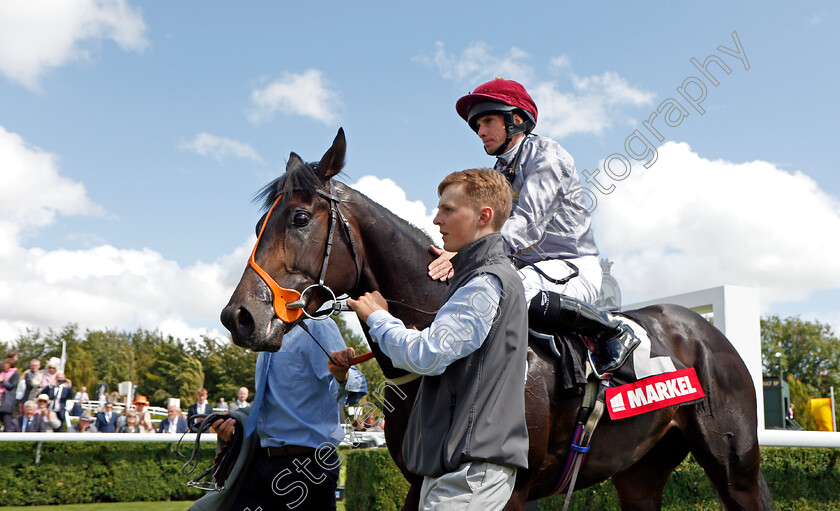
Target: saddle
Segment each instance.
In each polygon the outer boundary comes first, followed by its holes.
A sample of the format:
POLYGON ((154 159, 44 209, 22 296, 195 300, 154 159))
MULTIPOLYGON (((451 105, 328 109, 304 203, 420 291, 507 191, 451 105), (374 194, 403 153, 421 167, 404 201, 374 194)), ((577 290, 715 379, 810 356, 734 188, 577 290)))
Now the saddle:
MULTIPOLYGON (((584 336, 567 333, 559 334, 552 331, 539 331, 529 327, 529 346, 540 347, 554 355, 559 365, 557 379, 558 390, 564 391, 585 386, 588 380, 587 362, 594 343, 584 336)), ((641 342, 628 359, 608 380, 610 387, 632 383, 651 376, 680 370, 686 368, 679 360, 673 357, 667 347, 659 340, 651 337, 640 323, 625 315, 615 314, 617 319, 632 329, 641 342)))

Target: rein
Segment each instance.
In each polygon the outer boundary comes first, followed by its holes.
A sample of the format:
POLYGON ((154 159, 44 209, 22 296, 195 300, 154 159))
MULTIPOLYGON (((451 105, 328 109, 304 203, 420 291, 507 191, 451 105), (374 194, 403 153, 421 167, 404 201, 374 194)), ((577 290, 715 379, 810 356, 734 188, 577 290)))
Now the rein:
MULTIPOLYGON (((230 474, 238 458, 242 445, 244 434, 244 426, 237 420, 235 426, 235 432, 231 441, 226 443, 216 456, 212 465, 199 475, 187 482, 187 487, 193 487, 205 491, 220 491, 224 489, 226 481, 230 474), (202 481, 206 476, 212 474, 212 479, 208 481, 202 481)), ((213 413, 193 416, 202 420, 197 424, 190 425, 187 430, 178 441, 176 448, 177 455, 182 458, 187 458, 180 450, 181 443, 188 432, 196 433, 193 447, 188 458, 181 470, 184 475, 191 475, 196 469, 198 465, 198 455, 201 444, 200 438, 202 433, 208 432, 215 421, 220 420, 225 420, 230 417, 227 413, 213 413)))

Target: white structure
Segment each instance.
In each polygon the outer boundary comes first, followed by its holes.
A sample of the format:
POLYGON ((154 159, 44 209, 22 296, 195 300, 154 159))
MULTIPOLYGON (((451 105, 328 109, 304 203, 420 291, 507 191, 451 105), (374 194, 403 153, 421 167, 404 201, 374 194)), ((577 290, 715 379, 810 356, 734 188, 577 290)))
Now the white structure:
POLYGON ((728 338, 744 361, 752 377, 756 394, 759 444, 769 446, 836 447, 840 447, 840 433, 778 430, 765 430, 763 402, 763 384, 760 333, 760 311, 758 290, 754 288, 726 285, 718 287, 621 306, 621 310, 632 310, 650 305, 671 303, 689 308, 709 319, 728 338))

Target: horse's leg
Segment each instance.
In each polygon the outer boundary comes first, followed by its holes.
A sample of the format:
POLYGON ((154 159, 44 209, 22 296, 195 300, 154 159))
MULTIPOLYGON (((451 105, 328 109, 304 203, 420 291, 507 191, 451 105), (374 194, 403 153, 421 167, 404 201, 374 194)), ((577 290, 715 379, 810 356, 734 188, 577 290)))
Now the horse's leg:
POLYGON ((614 475, 612 480, 619 497, 620 506, 623 511, 655 511, 661 509, 664 488, 671 473, 682 461, 689 451, 688 444, 682 432, 675 428, 671 428, 655 446, 639 461, 625 470, 614 475))
POLYGON ((722 426, 718 423, 708 424, 696 424, 695 435, 688 431, 691 451, 698 462, 712 482, 726 510, 762 510, 759 480, 759 468, 760 454, 755 432, 737 425, 737 421, 731 421, 728 427, 718 428, 722 426))
MULTIPOLYGON (((756 431, 755 415, 747 412, 755 409, 755 399, 737 399, 739 392, 724 388, 725 383, 707 393, 707 401, 684 407, 677 413, 693 455, 712 482, 726 510, 762 510, 759 476, 760 454, 756 431)), ((726 382, 727 374, 716 374, 717 383, 726 382)), ((746 381, 741 384, 751 390, 752 382, 746 381)), ((725 364, 718 360, 721 371, 726 372, 725 364)), ((729 377, 735 369, 729 368, 729 377)))

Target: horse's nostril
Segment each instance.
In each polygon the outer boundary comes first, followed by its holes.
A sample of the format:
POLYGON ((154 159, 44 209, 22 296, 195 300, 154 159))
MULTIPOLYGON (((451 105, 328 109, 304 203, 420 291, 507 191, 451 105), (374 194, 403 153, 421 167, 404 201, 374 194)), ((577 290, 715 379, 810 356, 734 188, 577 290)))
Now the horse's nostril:
POLYGON ((235 317, 236 321, 236 325, 238 332, 241 337, 249 337, 254 333, 255 327, 255 323, 252 315, 246 308, 242 307, 237 309, 235 317))
POLYGON ((253 333, 255 329, 255 323, 252 315, 246 308, 241 306, 237 307, 231 306, 224 309, 221 314, 220 318, 223 325, 233 334, 242 337, 250 337, 253 333))

